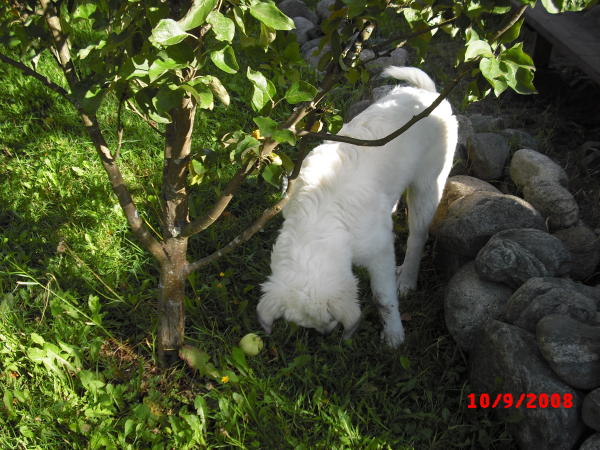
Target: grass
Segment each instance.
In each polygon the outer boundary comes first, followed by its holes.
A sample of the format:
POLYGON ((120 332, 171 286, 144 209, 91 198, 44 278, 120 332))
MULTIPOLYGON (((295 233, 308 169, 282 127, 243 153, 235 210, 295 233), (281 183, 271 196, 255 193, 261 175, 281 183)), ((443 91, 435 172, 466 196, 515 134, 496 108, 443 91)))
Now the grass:
MULTIPOLYGON (((205 351, 215 369, 210 373, 197 372, 183 364, 161 372, 154 362, 156 268, 147 254, 134 242, 91 145, 70 106, 35 82, 6 67, 0 67, 0 320, 0 448, 68 448, 286 448, 311 449, 512 448, 504 425, 493 421, 486 411, 466 409, 467 361, 445 330, 443 315, 443 282, 427 256, 419 291, 401 305, 406 319, 407 342, 396 352, 381 347, 379 339, 380 323, 370 300, 367 278, 359 271, 365 319, 352 341, 343 342, 339 331, 325 337, 295 326, 278 323, 272 336, 264 337, 266 347, 256 358, 245 357, 236 346, 242 336, 259 329, 254 312, 260 285, 268 271, 270 250, 280 221, 276 220, 235 253, 190 278, 187 302, 187 342, 205 351)), ((127 115, 121 167, 145 218, 155 227, 152 217, 158 206, 162 145, 160 139, 133 115, 127 115)), ((191 251, 199 257, 228 242, 277 196, 275 189, 253 177, 233 203, 228 214, 192 243, 191 251)), ((238 100, 237 105, 198 116, 194 148, 213 147, 220 135, 250 123, 251 115, 238 100)), ((200 211, 215 195, 213 188, 199 185, 191 209, 200 211)), ((114 102, 109 100, 99 116, 114 143, 114 102)), ((43 59, 41 68, 52 77, 56 75, 43 59)))

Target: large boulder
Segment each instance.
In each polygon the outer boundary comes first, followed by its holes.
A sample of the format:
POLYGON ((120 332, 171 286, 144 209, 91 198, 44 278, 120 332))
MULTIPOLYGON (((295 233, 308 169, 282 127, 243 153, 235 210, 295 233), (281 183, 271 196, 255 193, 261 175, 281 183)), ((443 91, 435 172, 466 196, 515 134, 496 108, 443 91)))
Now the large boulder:
POLYGON ((471 385, 476 392, 489 394, 493 399, 498 394, 510 393, 515 402, 511 408, 496 408, 495 413, 505 420, 517 413, 523 418, 519 422, 510 421, 508 426, 520 448, 541 450, 572 449, 581 437, 585 429, 579 417, 579 409, 582 402, 581 395, 574 389, 557 378, 541 356, 536 344, 535 336, 520 328, 494 320, 490 320, 480 335, 477 343, 470 355, 470 375, 471 385), (565 394, 572 396, 573 406, 569 408, 528 408, 521 404, 517 411, 516 404, 521 394, 536 393, 559 394, 563 399, 565 394))
POLYGON ((324 19, 328 18, 331 13, 331 9, 334 4, 335 4, 335 0, 321 0, 317 3, 316 10, 318 15, 321 20, 326 20, 324 19))
POLYGON ((405 49, 401 48, 397 48, 391 52, 389 56, 385 56, 379 57, 367 63, 366 66, 367 70, 372 74, 377 74, 385 68, 389 66, 405 66, 408 58, 408 53, 405 49))
POLYGON ((467 144, 468 157, 471 164, 471 169, 474 175, 481 179, 488 180, 498 179, 502 177, 507 159, 510 151, 510 147, 507 139, 500 134, 494 133, 477 133, 468 139, 467 144))
POLYGON ((579 207, 573 195, 563 186, 553 181, 548 181, 538 178, 529 183, 523 187, 523 197, 539 211, 543 217, 547 218, 551 229, 559 229, 571 227, 579 222, 579 207))
POLYGON ((485 244, 491 236, 500 231, 513 228, 532 228, 545 230, 545 223, 540 214, 527 202, 517 197, 498 193, 478 191, 454 201, 450 206, 446 217, 439 226, 434 233, 444 249, 469 257, 474 257, 485 244))
POLYGON ((538 322, 536 329, 538 345, 542 354, 556 374, 564 381, 575 388, 588 390, 600 387, 600 325, 588 325, 565 315, 554 314, 545 317, 538 322))
POLYGON ((525 131, 520 129, 507 128, 498 132, 508 139, 510 147, 513 149, 518 149, 527 148, 534 149, 538 148, 538 142, 532 135, 525 131))
POLYGON ((507 300, 513 291, 505 286, 483 280, 477 275, 473 262, 469 262, 452 277, 448 284, 446 292, 444 308, 446 325, 451 335, 463 349, 469 351, 477 341, 478 334, 490 319, 499 318, 503 311, 507 300))
POLYGON ((500 116, 485 115, 483 114, 476 113, 469 116, 476 132, 480 133, 497 131, 505 128, 506 124, 504 118, 500 116))
POLYGON ((579 450, 596 450, 600 449, 600 433, 595 433, 586 439, 583 443, 579 448, 579 450))
POLYGON ((553 278, 531 278, 512 294, 506 304, 503 314, 503 320, 535 333, 537 324, 543 317, 553 314, 561 314, 570 316, 581 321, 592 322, 596 319, 597 301, 590 296, 591 292, 589 287, 579 284, 567 279, 553 278))
POLYGON ((430 226, 430 232, 434 233, 444 220, 448 213, 449 206, 458 199, 476 192, 488 192, 501 193, 496 187, 484 181, 477 178, 465 175, 456 175, 448 178, 446 182, 442 197, 430 226))
POLYGON ((294 22, 296 28, 291 31, 296 35, 296 38, 299 44, 302 45, 310 40, 315 38, 318 34, 318 27, 314 23, 302 16, 301 16, 291 18, 294 22))
POLYGON ((560 239, 571 254, 572 260, 570 275, 573 279, 584 280, 593 274, 600 261, 600 238, 586 225, 581 221, 572 227, 556 231, 553 235, 560 239))
POLYGON ((533 179, 538 179, 550 182, 554 182, 566 186, 568 181, 567 175, 563 168, 545 155, 534 150, 525 148, 515 152, 511 160, 509 171, 512 180, 518 187, 523 188, 533 179))
POLYGON ((582 407, 582 417, 585 424, 596 431, 600 431, 600 388, 598 388, 588 393, 584 399, 582 407))
POLYGON ((278 8, 287 16, 293 18, 298 17, 302 17, 310 21, 314 25, 319 24, 319 19, 316 13, 309 8, 303 1, 299 0, 284 0, 278 4, 278 8))
POLYGON ((530 278, 560 276, 569 272, 571 264, 570 254, 561 241, 557 238, 543 231, 536 229, 522 228, 501 231, 495 234, 478 253, 475 262, 477 271, 481 277, 490 281, 506 284, 516 289, 530 278))

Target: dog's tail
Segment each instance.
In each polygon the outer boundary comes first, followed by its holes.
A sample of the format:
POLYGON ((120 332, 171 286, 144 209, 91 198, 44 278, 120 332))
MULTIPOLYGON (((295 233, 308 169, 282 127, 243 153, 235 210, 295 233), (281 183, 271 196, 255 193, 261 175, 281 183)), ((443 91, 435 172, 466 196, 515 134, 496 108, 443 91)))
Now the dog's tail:
POLYGON ((382 77, 390 77, 406 81, 410 84, 418 88, 437 93, 435 84, 431 78, 423 71, 414 67, 408 67, 388 66, 382 73, 382 77))

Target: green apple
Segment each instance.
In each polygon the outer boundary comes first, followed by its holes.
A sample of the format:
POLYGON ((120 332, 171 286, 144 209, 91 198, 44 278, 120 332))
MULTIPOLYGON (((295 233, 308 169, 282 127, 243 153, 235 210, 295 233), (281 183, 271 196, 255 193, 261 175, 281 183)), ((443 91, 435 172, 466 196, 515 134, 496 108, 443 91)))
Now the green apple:
POLYGON ((240 341, 239 345, 246 355, 251 356, 256 356, 263 349, 264 345, 263 340, 257 335, 253 333, 246 334, 240 341))

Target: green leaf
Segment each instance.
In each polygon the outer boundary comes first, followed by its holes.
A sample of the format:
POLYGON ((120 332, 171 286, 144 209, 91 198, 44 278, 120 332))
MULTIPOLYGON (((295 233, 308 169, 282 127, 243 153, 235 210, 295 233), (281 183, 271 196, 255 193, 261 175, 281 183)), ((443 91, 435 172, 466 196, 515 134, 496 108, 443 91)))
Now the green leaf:
POLYGON ((259 111, 276 95, 276 89, 272 82, 266 79, 260 71, 255 71, 249 67, 247 69, 247 78, 251 81, 254 86, 251 103, 254 110, 259 111))
POLYGON ((125 61, 125 63, 120 71, 121 75, 125 77, 128 80, 132 78, 139 78, 148 75, 149 69, 149 62, 146 56, 142 55, 138 55, 125 61))
POLYGON ((285 98, 288 103, 293 104, 312 100, 317 92, 317 88, 306 82, 301 80, 297 81, 294 81, 288 89, 285 94, 285 98))
POLYGON ((212 30, 215 34, 216 39, 220 41, 226 41, 231 43, 233 39, 235 32, 235 25, 233 21, 217 11, 212 11, 207 17, 207 22, 212 25, 212 30))
POLYGON ((534 63, 532 58, 523 51, 523 44, 522 42, 515 45, 509 49, 505 51, 500 55, 500 59, 503 60, 514 62, 515 64, 529 68, 534 68, 534 63))
POLYGON ((86 113, 91 114, 95 113, 98 109, 107 91, 97 84, 90 84, 89 80, 84 80, 76 85, 73 90, 72 95, 80 106, 86 113))
POLYGON ((183 40, 188 36, 190 36, 179 24, 179 23, 171 19, 161 19, 153 30, 149 39, 152 44, 156 47, 175 45, 183 40))
POLYGON ((75 19, 87 19, 97 10, 97 5, 93 2, 83 2, 78 5, 75 9, 72 16, 75 19))
POLYGON ((250 14, 265 25, 276 30, 291 30, 295 28, 293 20, 288 17, 271 1, 263 2, 265 1, 254 0, 250 7, 250 14))
POLYGON ((209 87, 199 83, 194 86, 187 84, 180 85, 182 89, 192 94, 194 97, 198 105, 202 109, 207 109, 212 110, 214 106, 213 96, 212 92, 209 87))
POLYGON ((159 90, 156 95, 152 100, 152 103, 158 113, 162 115, 169 113, 169 111, 178 106, 181 102, 183 96, 183 92, 177 86, 173 85, 166 86, 162 86, 159 90))
POLYGON ((173 69, 185 67, 185 64, 180 64, 173 60, 169 58, 165 59, 158 58, 154 61, 153 61, 148 71, 149 78, 151 83, 155 80, 159 78, 165 73, 173 69))
POLYGON ((202 25, 204 24, 206 19, 217 3, 217 0, 194 0, 192 5, 183 18, 179 20, 179 24, 183 30, 187 31, 202 25))
POLYGON ((279 189, 280 184, 279 182, 283 173, 283 169, 281 165, 270 164, 266 166, 261 175, 266 182, 279 189))
POLYGON ((278 123, 272 119, 268 117, 264 117, 260 116, 262 117, 258 117, 252 118, 259 128, 261 135, 265 137, 271 137, 273 132, 278 128, 278 123))
POLYGON ((278 157, 279 156, 282 162, 282 165, 284 169, 287 174, 291 174, 293 171, 294 167, 294 163, 289 156, 283 153, 279 153, 278 157))
POLYGON ((554 14, 561 12, 561 10, 556 6, 554 1, 550 0, 541 0, 541 4, 542 3, 544 7, 549 13, 554 14))
POLYGON ((516 84, 513 89, 517 92, 521 94, 533 94, 537 92, 537 91, 533 83, 534 74, 532 70, 525 67, 518 67, 516 75, 516 84))
POLYGON ((492 57, 493 55, 490 45, 486 41, 476 39, 468 43, 465 55, 465 62, 476 58, 480 56, 487 57, 492 57))
POLYGON ((490 84, 493 87, 495 95, 498 96, 508 87, 508 84, 503 75, 504 75, 497 60, 493 58, 483 58, 480 62, 479 66, 482 74, 490 84))
POLYGON ((215 65, 220 69, 227 73, 231 74, 235 74, 239 70, 239 66, 237 62, 233 48, 229 45, 227 45, 219 50, 214 51, 210 53, 210 58, 215 65))
POLYGON ((233 6, 232 11, 233 17, 235 22, 242 32, 242 33, 246 34, 246 32, 244 20, 244 11, 238 6, 233 6))
POLYGON ((523 17, 510 27, 500 38, 500 42, 505 43, 509 43, 515 40, 519 37, 521 30, 522 24, 525 22, 523 17))
POLYGON ((46 342, 45 341, 43 337, 36 333, 31 333, 31 335, 30 336, 32 341, 37 344, 42 345, 46 342))
POLYGON ((278 129, 273 132, 272 137, 274 140, 280 143, 287 143, 291 145, 295 145, 296 143, 296 138, 294 134, 291 130, 285 129, 278 129))

